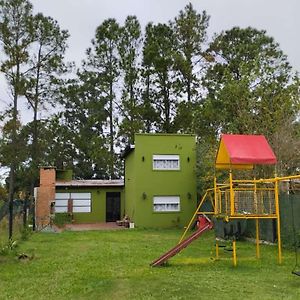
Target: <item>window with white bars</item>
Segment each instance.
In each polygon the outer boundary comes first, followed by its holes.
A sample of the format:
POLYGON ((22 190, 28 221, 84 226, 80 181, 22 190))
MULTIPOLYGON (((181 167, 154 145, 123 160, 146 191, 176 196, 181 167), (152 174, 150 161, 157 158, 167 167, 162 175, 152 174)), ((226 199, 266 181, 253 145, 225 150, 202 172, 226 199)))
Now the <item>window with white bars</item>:
POLYGON ((180 210, 180 197, 178 196, 154 196, 153 199, 153 211, 156 212, 179 212, 180 210))
POLYGON ((180 170, 180 159, 179 155, 153 155, 153 170, 180 170))
POLYGON ((56 193, 55 196, 55 212, 57 213, 61 213, 68 212, 68 203, 70 199, 72 202, 72 211, 75 213, 80 213, 91 212, 91 193, 56 193))
POLYGON ((63 213, 68 212, 68 201, 70 198, 70 193, 56 193, 55 196, 55 212, 58 213, 63 213))

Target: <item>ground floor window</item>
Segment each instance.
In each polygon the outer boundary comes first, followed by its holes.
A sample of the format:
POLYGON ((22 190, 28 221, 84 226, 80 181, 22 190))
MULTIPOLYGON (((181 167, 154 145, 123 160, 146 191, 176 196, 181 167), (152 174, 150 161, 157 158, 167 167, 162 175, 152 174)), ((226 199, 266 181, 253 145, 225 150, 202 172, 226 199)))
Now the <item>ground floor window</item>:
POLYGON ((178 196, 154 196, 153 199, 153 208, 154 212, 176 212, 180 211, 180 197, 178 196))
POLYGON ((71 212, 78 213, 91 212, 91 193, 56 193, 55 198, 55 212, 58 213, 71 212))

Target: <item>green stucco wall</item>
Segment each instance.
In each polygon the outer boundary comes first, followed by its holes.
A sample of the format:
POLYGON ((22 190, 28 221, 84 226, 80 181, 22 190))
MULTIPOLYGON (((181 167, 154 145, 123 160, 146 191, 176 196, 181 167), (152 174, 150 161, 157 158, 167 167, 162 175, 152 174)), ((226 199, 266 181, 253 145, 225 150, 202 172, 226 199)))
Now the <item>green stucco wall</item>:
POLYGON ((73 171, 70 169, 66 170, 56 170, 56 180, 61 180, 65 181, 72 180, 73 175, 73 171))
POLYGON ((187 224, 195 210, 197 201, 196 194, 196 178, 195 174, 196 158, 196 151, 195 135, 142 134, 135 134, 135 148, 125 159, 125 212, 134 222, 137 227, 152 227, 156 228, 171 227, 177 226, 182 227, 187 224), (180 212, 153 212, 153 196, 180 196, 180 212), (180 156, 180 170, 153 170, 152 155, 163 155, 165 154, 170 155, 174 154, 180 156), (190 200, 187 194, 191 195, 190 200), (146 194, 146 199, 142 195, 146 194))
POLYGON ((125 214, 129 216, 133 220, 135 216, 136 206, 136 200, 135 202, 136 194, 136 182, 135 161, 135 157, 134 152, 132 152, 126 157, 125 164, 125 194, 126 192, 125 199, 125 214))
POLYGON ((80 193, 91 193, 91 213, 74 213, 73 215, 75 223, 87 223, 106 222, 106 192, 120 192, 121 200, 121 207, 120 214, 122 219, 125 211, 124 198, 124 188, 120 187, 88 187, 68 188, 56 187, 56 193, 73 193, 71 192, 80 193))

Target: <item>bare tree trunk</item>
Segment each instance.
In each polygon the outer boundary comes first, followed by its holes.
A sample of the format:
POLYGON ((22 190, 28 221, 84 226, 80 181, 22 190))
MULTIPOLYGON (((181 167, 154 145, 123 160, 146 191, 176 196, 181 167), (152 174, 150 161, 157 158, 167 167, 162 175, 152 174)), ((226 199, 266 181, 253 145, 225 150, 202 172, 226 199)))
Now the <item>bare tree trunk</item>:
POLYGON ((169 91, 166 83, 165 81, 163 89, 164 107, 165 120, 164 125, 164 132, 166 133, 170 133, 171 131, 170 124, 171 126, 170 113, 170 108, 171 110, 169 95, 169 91))
MULTIPOLYGON (((150 76, 147 71, 146 84, 146 92, 145 103, 146 101, 149 106, 150 106, 150 76)), ((149 121, 149 118, 146 118, 146 132, 149 133, 150 133, 151 129, 151 121, 149 121)))
POLYGON ((110 177, 111 179, 114 178, 114 140, 113 115, 113 87, 112 82, 110 82, 109 101, 109 112, 110 130, 110 177))
MULTIPOLYGON (((37 172, 39 163, 38 152, 38 119, 37 121, 39 98, 39 89, 40 69, 40 65, 38 61, 38 63, 36 77, 35 93, 34 96, 32 106, 34 114, 33 117, 32 148, 31 154, 32 162, 31 179, 30 194, 33 196, 36 177, 37 172)), ((41 49, 40 48, 38 56, 38 60, 40 60, 41 53, 41 49)))
POLYGON ((8 236, 10 241, 11 240, 13 235, 13 203, 14 191, 15 173, 15 164, 13 163, 11 163, 10 168, 9 187, 9 231, 8 236))
POLYGON ((191 100, 191 82, 190 78, 188 78, 187 83, 187 99, 189 103, 191 100))
POLYGON ((9 239, 12 239, 13 233, 13 206, 15 183, 16 160, 17 158, 17 110, 18 94, 19 72, 19 66, 17 66, 17 77, 16 75, 17 86, 15 87, 13 104, 12 123, 12 133, 11 144, 12 148, 11 149, 13 158, 10 165, 9 189, 9 239))

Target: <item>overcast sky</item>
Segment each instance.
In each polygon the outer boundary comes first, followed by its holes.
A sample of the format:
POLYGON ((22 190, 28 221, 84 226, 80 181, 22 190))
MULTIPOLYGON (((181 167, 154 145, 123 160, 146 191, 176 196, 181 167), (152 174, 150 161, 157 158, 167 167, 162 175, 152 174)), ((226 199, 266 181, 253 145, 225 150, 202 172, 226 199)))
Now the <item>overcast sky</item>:
POLYGON ((295 70, 300 71, 300 19, 299 15, 300 9, 300 0, 199 0, 195 1, 175 0, 34 0, 33 3, 35 12, 41 12, 52 17, 57 20, 63 29, 68 29, 71 35, 69 42, 69 48, 67 54, 68 59, 72 60, 79 63, 84 57, 84 53, 94 35, 96 27, 102 23, 106 18, 115 18, 122 25, 127 15, 136 15, 141 23, 143 28, 150 21, 156 22, 166 22, 177 16, 179 11, 184 8, 187 3, 191 2, 196 10, 200 12, 205 9, 210 16, 209 35, 211 37, 215 33, 237 26, 244 27, 250 26, 260 29, 265 29, 269 35, 274 37, 276 41, 280 44, 281 49, 287 54, 290 62, 295 70))

